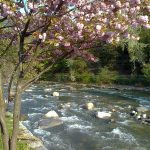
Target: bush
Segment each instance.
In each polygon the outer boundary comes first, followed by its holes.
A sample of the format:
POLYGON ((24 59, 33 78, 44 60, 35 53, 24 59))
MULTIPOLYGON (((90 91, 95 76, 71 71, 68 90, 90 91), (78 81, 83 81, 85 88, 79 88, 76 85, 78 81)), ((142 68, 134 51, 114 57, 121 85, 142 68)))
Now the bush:
POLYGON ((143 69, 144 77, 148 80, 146 81, 150 81, 150 63, 149 63, 145 65, 144 65, 143 69))
POLYGON ((117 78, 118 77, 118 73, 116 71, 112 71, 110 70, 106 67, 105 67, 101 69, 97 75, 96 79, 96 83, 99 84, 109 84, 114 83, 114 82, 117 78))
POLYGON ((55 76, 52 80, 59 82, 65 82, 70 81, 69 75, 64 73, 59 73, 61 74, 57 74, 53 75, 55 76))
POLYGON ((90 83, 94 83, 95 81, 95 77, 93 73, 86 71, 81 74, 77 73, 76 73, 75 77, 76 75, 76 80, 77 82, 81 82, 86 84, 90 83))

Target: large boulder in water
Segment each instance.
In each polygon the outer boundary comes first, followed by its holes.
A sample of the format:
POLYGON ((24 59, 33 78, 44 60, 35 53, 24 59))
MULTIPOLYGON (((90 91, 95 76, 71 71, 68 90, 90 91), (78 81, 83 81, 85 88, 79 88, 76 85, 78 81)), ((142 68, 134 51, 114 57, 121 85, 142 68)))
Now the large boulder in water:
POLYGON ((53 92, 52 95, 53 96, 59 97, 59 92, 53 92))
POLYGON ((59 118, 59 115, 53 110, 50 111, 45 114, 46 119, 47 118, 59 118))
POLYGON ((69 101, 68 103, 64 103, 64 104, 61 103, 58 107, 61 109, 69 109, 71 107, 71 103, 69 101))
POLYGON ((92 110, 94 108, 94 104, 91 102, 87 103, 86 104, 81 107, 88 110, 92 110))
POLYGON ((48 119, 43 119, 39 121, 38 126, 39 124, 39 128, 44 129, 55 127, 63 124, 63 121, 59 118, 46 118, 48 119))
POLYGON ((136 108, 137 112, 144 112, 148 111, 148 109, 144 107, 138 107, 136 108))
POLYGON ((111 117, 111 112, 96 112, 96 117, 102 119, 106 119, 111 117))

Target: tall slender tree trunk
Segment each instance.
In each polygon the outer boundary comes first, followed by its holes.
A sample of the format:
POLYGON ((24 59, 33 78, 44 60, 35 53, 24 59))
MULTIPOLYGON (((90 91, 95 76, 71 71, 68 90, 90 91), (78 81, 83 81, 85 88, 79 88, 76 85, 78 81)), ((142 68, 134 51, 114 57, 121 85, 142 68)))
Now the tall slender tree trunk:
POLYGON ((5 119, 5 107, 6 107, 3 95, 3 87, 2 82, 1 67, 0 69, 0 124, 1 134, 3 145, 3 149, 5 150, 9 150, 9 136, 7 127, 5 119))
POLYGON ((16 94, 14 103, 13 118, 13 130, 11 139, 10 144, 10 150, 16 150, 17 148, 17 137, 19 130, 19 120, 20 116, 21 104, 21 85, 18 83, 16 90, 16 94))

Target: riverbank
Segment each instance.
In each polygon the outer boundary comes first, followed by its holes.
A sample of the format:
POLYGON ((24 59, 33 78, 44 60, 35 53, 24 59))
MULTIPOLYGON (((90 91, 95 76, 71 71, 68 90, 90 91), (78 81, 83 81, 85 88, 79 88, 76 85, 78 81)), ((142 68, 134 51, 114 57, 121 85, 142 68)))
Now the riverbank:
MULTIPOLYGON (((19 133, 17 138, 18 138, 17 146, 17 150, 47 150, 43 144, 43 143, 40 139, 36 137, 23 125, 21 121, 19 123, 19 133)), ((13 114, 9 112, 6 112, 6 118, 7 126, 10 134, 12 131, 12 123, 13 119, 12 121, 13 114)), ((0 150, 2 150, 3 149, 2 144, 1 138, 0 140, 0 150)))
POLYGON ((38 138, 31 133, 22 123, 21 121, 19 124, 19 129, 20 127, 18 137, 18 141, 23 141, 21 142, 27 143, 28 147, 32 150, 47 150, 43 144, 43 142, 38 138))
MULTIPOLYGON (((74 82, 61 82, 62 83, 66 84, 64 85, 69 85, 77 87, 89 87, 100 88, 113 89, 122 91, 123 90, 129 90, 144 91, 148 91, 146 92, 150 91, 150 86, 136 86, 126 85, 110 84, 100 85, 90 84, 86 84, 74 82)), ((40 84, 59 84, 60 82, 46 81, 38 81, 35 83, 40 84)))

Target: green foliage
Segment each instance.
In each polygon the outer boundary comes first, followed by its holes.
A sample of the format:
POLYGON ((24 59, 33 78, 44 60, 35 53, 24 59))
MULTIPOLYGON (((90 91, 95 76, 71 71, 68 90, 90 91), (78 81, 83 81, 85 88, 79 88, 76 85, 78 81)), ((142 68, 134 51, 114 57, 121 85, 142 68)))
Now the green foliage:
POLYGON ((150 63, 146 64, 145 64, 143 68, 144 77, 149 81, 150 81, 150 63))
POLYGON ((140 75, 119 75, 117 79, 115 80, 115 84, 128 85, 141 86, 145 85, 143 86, 149 86, 150 84, 150 82, 147 81, 144 76, 140 75))
POLYGON ((64 73, 58 73, 60 74, 55 74, 55 77, 53 79, 54 81, 61 82, 65 82, 70 81, 69 75, 64 73))
POLYGON ((80 74, 78 73, 76 73, 75 78, 76 76, 76 81, 79 82, 87 84, 91 83, 95 83, 95 77, 93 73, 86 71, 80 74))
POLYGON ((117 78, 118 77, 118 73, 116 71, 112 71, 110 70, 106 67, 105 67, 101 69, 97 75, 96 79, 96 83, 99 84, 109 84, 114 83, 114 82, 117 78))
POLYGON ((64 59, 63 60, 59 62, 59 63, 55 65, 55 72, 61 72, 62 73, 68 71, 69 67, 68 66, 68 60, 64 59))
POLYGON ((143 51, 144 49, 147 45, 143 43, 138 43, 140 42, 130 40, 128 43, 128 49, 130 57, 130 60, 133 62, 137 61, 143 63, 144 61, 144 55, 143 51))
POLYGON ((87 71, 87 63, 82 59, 79 58, 75 60, 71 59, 69 59, 67 60, 69 69, 72 70, 74 70, 76 72, 81 73, 85 71, 86 69, 87 71))

